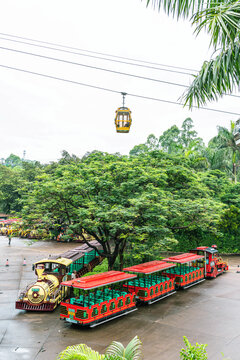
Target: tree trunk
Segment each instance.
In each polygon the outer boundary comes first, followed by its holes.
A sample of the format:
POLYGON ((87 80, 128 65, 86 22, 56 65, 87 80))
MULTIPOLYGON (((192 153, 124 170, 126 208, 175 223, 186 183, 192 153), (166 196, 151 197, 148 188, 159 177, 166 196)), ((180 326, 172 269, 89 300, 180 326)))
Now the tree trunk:
POLYGON ((116 257, 112 256, 108 258, 108 271, 112 271, 113 270, 114 262, 115 264, 116 257))
POLYGON ((120 271, 124 270, 123 269, 124 263, 124 255, 122 250, 119 254, 120 266, 120 271))
POLYGON ((124 252, 126 245, 126 239, 122 244, 122 245, 119 251, 120 268, 120 271, 122 271, 124 266, 124 252))
POLYGON ((233 163, 233 168, 234 182, 236 185, 237 181, 236 168, 236 163, 233 163))

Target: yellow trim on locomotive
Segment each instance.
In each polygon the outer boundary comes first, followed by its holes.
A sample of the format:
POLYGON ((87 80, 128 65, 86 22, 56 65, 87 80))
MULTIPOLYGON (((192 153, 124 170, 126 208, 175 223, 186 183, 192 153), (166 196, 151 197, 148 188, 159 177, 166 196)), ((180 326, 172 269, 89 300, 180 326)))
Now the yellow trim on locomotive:
POLYGON ((26 295, 23 299, 23 300, 29 301, 32 305, 37 305, 41 303, 51 302, 52 303, 56 302, 56 306, 60 296, 60 293, 55 299, 53 296, 55 292, 59 287, 59 282, 57 278, 53 275, 44 275, 39 278, 35 284, 34 284, 27 290, 26 295))
POLYGON ((54 263, 66 266, 66 267, 70 265, 72 262, 72 260, 65 258, 61 258, 57 259, 43 259, 33 264, 36 266, 38 264, 50 263, 54 263))
POLYGON ((59 273, 57 271, 55 276, 54 272, 48 273, 48 270, 45 269, 45 264, 48 263, 59 265, 66 269, 73 261, 69 259, 65 258, 60 258, 58 259, 43 259, 34 263, 36 274, 38 278, 36 282, 28 287, 20 296, 19 300, 25 302, 29 303, 36 306, 46 303, 54 304, 53 309, 60 303, 62 296, 63 289, 60 288, 60 284, 62 280, 62 277, 58 278, 59 273), (36 267, 39 265, 44 265, 41 267, 36 267))

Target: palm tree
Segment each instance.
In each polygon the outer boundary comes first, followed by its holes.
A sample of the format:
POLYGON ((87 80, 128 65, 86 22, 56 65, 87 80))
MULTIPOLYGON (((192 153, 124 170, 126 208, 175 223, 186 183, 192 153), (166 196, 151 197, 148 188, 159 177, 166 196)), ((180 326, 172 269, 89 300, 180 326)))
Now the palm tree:
POLYGON ((68 347, 58 355, 57 360, 103 360, 105 359, 105 355, 100 354, 96 351, 92 350, 91 348, 84 344, 80 344, 78 345, 70 346, 68 347))
POLYGON ((239 86, 240 82, 240 66, 239 62, 240 50, 240 4, 239 0, 197 0, 193 1, 185 0, 147 0, 147 6, 151 3, 160 10, 162 8, 168 15, 172 14, 175 17, 190 18, 191 23, 195 28, 195 32, 197 35, 203 30, 210 34, 210 43, 217 52, 216 56, 209 61, 205 61, 199 73, 195 77, 192 83, 183 95, 182 98, 185 104, 188 104, 191 109, 195 101, 198 106, 205 104, 208 101, 215 100, 220 96, 232 92, 234 88, 239 86))
POLYGON ((114 341, 109 345, 106 351, 106 354, 102 355, 97 352, 93 350, 85 344, 81 344, 68 347, 58 355, 57 360, 139 360, 142 354, 141 349, 142 344, 138 336, 135 336, 129 343, 125 349, 121 342, 114 341))
POLYGON ((231 122, 230 130, 223 127, 218 127, 218 135, 210 140, 208 149, 210 154, 212 155, 210 160, 212 169, 217 169, 222 170, 228 173, 233 177, 235 184, 237 181, 237 169, 240 163, 240 154, 239 147, 236 142, 235 133, 236 124, 233 122, 231 122))
POLYGON ((123 360, 139 360, 142 356, 142 352, 141 350, 142 344, 138 336, 135 336, 128 344, 125 349, 122 343, 115 341, 112 342, 108 347, 105 354, 110 356, 110 359, 123 360))

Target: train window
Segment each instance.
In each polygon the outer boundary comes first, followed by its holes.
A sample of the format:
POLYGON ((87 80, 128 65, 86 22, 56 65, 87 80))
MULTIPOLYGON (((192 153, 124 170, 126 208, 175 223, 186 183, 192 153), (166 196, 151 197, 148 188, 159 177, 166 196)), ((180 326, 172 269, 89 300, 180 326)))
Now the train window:
POLYGON ((170 281, 169 286, 171 289, 172 286, 172 282, 170 281))
POLYGON ((126 299, 125 303, 127 304, 125 305, 129 305, 131 301, 129 295, 126 299))
POLYGON ((191 274, 189 274, 189 279, 191 282, 191 274))
POLYGON ((154 295, 153 294, 153 289, 151 289, 150 292, 150 296, 154 295))
POLYGON ((53 272, 59 272, 60 268, 59 270, 60 265, 59 264, 51 263, 53 264, 49 264, 49 270, 53 272))
POLYGON ((111 302, 110 306, 110 310, 114 310, 115 309, 115 305, 114 301, 112 302, 111 302))
POLYGON ((123 302, 121 298, 118 302, 118 308, 119 308, 123 306, 123 302))
POLYGON ((107 306, 104 304, 101 309, 101 314, 104 314, 107 310, 107 306))
POLYGON ((51 264, 49 263, 45 263, 44 265, 45 271, 51 271, 51 264))
POLYGON ((80 309, 79 308, 76 312, 75 317, 79 318, 80 319, 86 319, 88 318, 88 314, 87 312, 80 309))
POLYGON ((168 284, 166 282, 165 286, 165 290, 169 289, 168 288, 168 284))
POLYGON ((95 308, 93 308, 92 312, 92 316, 97 316, 98 314, 98 310, 95 306, 95 308))
POLYGON ((187 274, 185 277, 185 282, 189 281, 188 280, 187 274))
POLYGON ((163 285, 160 286, 160 290, 162 293, 163 289, 163 285))
POLYGON ((155 293, 156 295, 159 291, 159 287, 157 285, 155 289, 155 293))

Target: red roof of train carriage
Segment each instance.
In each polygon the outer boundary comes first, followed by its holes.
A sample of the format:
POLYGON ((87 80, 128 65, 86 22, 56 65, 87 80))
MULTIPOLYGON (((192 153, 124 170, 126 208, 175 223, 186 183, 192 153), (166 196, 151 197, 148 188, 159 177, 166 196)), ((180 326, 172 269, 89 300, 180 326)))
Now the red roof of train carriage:
POLYGON ((9 224, 20 221, 21 220, 17 218, 11 219, 4 219, 0 218, 0 223, 3 223, 8 225, 9 224))
POLYGON ((175 266, 177 265, 168 263, 165 261, 155 260, 157 261, 153 261, 140 264, 125 268, 122 270, 127 271, 139 273, 148 274, 154 273, 158 271, 164 270, 175 266))
POLYGON ((119 271, 108 271, 110 272, 99 273, 101 274, 92 275, 67 281, 61 283, 62 285, 70 287, 72 286, 76 288, 87 290, 88 290, 115 283, 119 282, 136 278, 138 276, 131 274, 127 274, 123 272, 119 271))
POLYGON ((202 255, 198 255, 191 253, 184 253, 179 255, 170 257, 165 259, 163 259, 163 261, 167 261, 172 262, 183 264, 189 262, 195 261, 199 259, 204 258, 204 256, 202 255))

